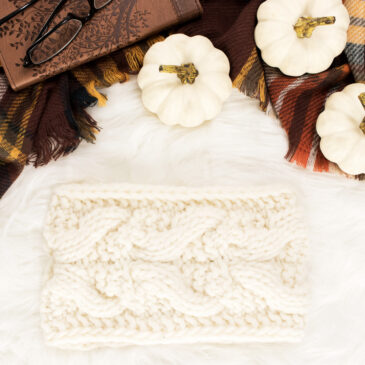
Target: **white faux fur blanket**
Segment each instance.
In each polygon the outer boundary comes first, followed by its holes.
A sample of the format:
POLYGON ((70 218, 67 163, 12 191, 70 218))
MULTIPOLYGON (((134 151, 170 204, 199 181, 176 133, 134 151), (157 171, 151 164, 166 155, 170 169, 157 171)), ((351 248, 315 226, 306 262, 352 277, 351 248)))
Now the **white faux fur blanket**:
POLYGON ((116 85, 105 91, 109 99, 107 108, 93 108, 92 113, 103 128, 95 145, 83 144, 71 155, 39 169, 28 167, 0 202, 0 364, 55 365, 136 364, 151 365, 216 365, 220 364, 239 365, 255 364, 282 365, 363 365, 365 358, 365 230, 364 226, 365 183, 347 180, 343 177, 309 172, 288 163, 283 159, 287 148, 286 137, 277 122, 260 112, 256 103, 235 90, 219 117, 197 129, 170 128, 163 125, 143 108, 136 83, 133 78, 129 83, 116 85), (312 290, 307 325, 303 342, 299 344, 201 345, 167 345, 96 350, 85 352, 55 350, 45 346, 40 325, 40 295, 45 273, 49 264, 42 233, 46 214, 52 192, 58 185, 73 182, 121 182, 170 185, 233 185, 237 186, 279 184, 291 185, 297 192, 304 210, 310 237, 310 283, 312 290))

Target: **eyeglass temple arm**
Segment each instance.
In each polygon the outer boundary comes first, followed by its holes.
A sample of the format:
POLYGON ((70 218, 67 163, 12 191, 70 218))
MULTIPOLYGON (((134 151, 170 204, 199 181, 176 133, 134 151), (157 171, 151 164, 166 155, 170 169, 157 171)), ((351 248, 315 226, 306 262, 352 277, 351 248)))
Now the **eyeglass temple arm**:
POLYGON ((29 7, 38 2, 40 0, 31 0, 26 4, 18 9, 14 11, 8 15, 1 19, 0 20, 0 26, 4 24, 6 22, 20 13, 25 10, 29 7))
POLYGON ((50 24, 55 17, 57 15, 68 0, 61 0, 56 7, 52 12, 52 13, 43 26, 40 32, 35 40, 36 41, 42 37, 46 32, 47 31, 50 24))

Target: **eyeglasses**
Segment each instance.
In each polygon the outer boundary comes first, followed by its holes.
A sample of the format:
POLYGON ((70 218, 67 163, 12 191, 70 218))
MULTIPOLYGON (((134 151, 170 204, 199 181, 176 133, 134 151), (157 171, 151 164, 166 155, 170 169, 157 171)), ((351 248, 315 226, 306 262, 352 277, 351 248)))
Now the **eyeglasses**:
MULTIPOLYGON (((76 37, 81 30, 84 24, 92 18, 96 12, 108 5, 113 0, 78 0, 77 14, 70 13, 61 21, 48 31, 49 26, 56 16, 62 9, 68 0, 60 0, 41 30, 34 42, 28 49, 25 56, 23 66, 28 67, 39 65, 53 58, 65 49, 76 37)), ((41 0, 31 0, 26 4, 0 20, 0 26, 12 18, 36 3, 41 0)))

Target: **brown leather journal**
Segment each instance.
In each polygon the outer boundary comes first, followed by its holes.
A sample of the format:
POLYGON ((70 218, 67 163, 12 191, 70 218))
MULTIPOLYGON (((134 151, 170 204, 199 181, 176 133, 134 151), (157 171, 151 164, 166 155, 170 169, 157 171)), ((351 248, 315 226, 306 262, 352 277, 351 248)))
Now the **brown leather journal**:
MULTIPOLYGON (((202 8, 198 0, 114 0, 104 8, 97 12, 91 20, 85 24, 83 28, 73 42, 63 51, 51 60, 41 65, 28 68, 23 67, 23 58, 46 20, 60 0, 42 0, 0 27, 0 62, 4 69, 7 77, 12 88, 16 91, 100 57, 127 46, 176 24, 186 21, 198 16, 202 13, 202 8)), ((0 19, 28 2, 30 0, 0 0, 0 19)), ((69 0, 54 22, 60 21, 69 13, 77 10, 81 0, 69 0)))

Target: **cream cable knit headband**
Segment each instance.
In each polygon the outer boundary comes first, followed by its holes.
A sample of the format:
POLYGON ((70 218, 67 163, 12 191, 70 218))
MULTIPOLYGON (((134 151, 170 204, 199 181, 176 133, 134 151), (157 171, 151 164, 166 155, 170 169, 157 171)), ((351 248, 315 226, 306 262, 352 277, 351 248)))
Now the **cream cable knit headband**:
POLYGON ((45 231, 45 236, 53 261, 49 279, 42 293, 41 308, 42 325, 47 343, 62 348, 86 349, 101 346, 116 346, 128 344, 189 343, 199 342, 232 343, 251 341, 297 341, 303 334, 306 298, 305 277, 305 262, 306 240, 302 223, 297 213, 295 195, 284 189, 251 191, 235 189, 162 187, 119 185, 71 185, 60 188, 53 197, 45 231))

